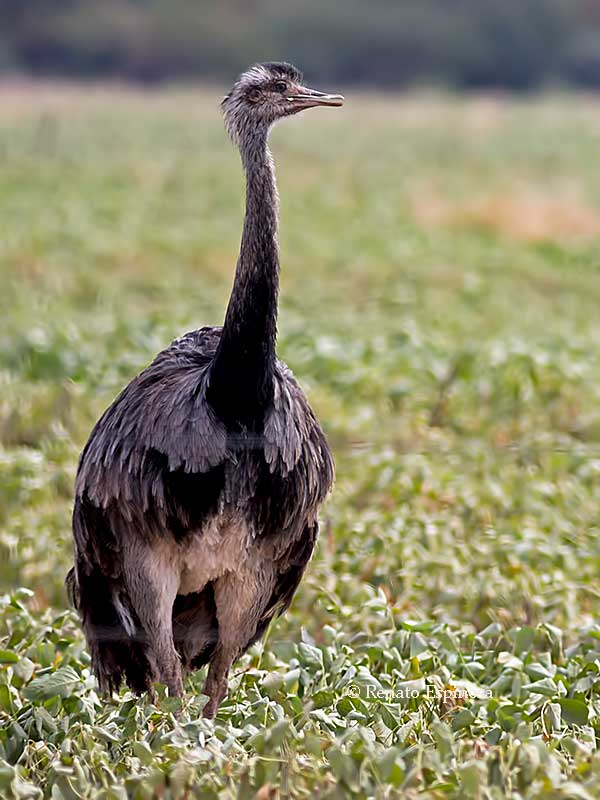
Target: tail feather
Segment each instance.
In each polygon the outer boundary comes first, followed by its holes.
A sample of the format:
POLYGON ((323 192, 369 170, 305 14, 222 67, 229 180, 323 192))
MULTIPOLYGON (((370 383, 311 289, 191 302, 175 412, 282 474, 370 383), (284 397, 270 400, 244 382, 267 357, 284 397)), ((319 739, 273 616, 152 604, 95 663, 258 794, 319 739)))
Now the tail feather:
POLYGON ((91 655, 92 668, 103 694, 118 691, 124 679, 134 692, 141 693, 147 690, 152 682, 150 665, 147 657, 145 636, 135 614, 128 606, 126 598, 116 591, 111 582, 97 567, 88 572, 75 566, 68 574, 65 582, 71 601, 80 614, 91 655))

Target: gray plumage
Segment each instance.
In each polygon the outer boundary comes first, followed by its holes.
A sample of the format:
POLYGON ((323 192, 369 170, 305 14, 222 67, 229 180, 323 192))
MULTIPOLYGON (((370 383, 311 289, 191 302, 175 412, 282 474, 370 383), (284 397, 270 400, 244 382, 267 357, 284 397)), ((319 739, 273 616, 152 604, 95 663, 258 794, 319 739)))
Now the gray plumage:
POLYGON ((212 717, 226 692, 228 670, 235 659, 260 637, 273 617, 287 609, 312 553, 318 532, 317 512, 333 483, 334 465, 326 439, 298 383, 275 354, 278 288, 277 197, 272 158, 267 145, 269 129, 277 119, 316 105, 341 105, 342 98, 305 89, 294 66, 273 63, 251 67, 222 102, 227 129, 239 148, 247 178, 246 211, 239 260, 223 328, 206 327, 178 338, 125 388, 96 424, 81 456, 77 477, 73 522, 75 564, 66 583, 81 616, 96 676, 103 691, 116 690, 124 678, 134 691, 147 691, 156 680, 164 683, 172 694, 182 694, 182 672, 210 663, 204 692, 210 697, 204 713, 212 717))

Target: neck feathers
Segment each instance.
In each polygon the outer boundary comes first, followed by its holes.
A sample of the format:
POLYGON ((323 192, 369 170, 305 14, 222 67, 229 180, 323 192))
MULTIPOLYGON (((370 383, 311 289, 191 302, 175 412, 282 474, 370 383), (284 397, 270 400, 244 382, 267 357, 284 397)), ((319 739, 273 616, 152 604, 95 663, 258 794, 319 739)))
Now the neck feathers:
POLYGON ((262 411, 272 398, 275 354, 279 273, 279 259, 277 233, 278 221, 278 198, 272 157, 267 145, 267 130, 247 143, 239 143, 246 176, 246 210, 240 249, 233 288, 227 309, 221 338, 211 370, 209 398, 217 412, 240 421, 262 419, 262 411))

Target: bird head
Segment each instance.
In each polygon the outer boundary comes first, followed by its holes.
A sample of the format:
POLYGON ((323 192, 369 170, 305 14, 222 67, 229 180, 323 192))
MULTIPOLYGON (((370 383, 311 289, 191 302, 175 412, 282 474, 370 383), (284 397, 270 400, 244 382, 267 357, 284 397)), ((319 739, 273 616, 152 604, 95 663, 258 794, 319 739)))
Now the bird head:
POLYGON ((336 107, 343 105, 344 97, 338 94, 327 94, 305 86, 302 79, 302 73, 294 66, 281 62, 270 62, 261 64, 255 64, 240 76, 230 91, 223 99, 222 106, 227 128, 234 141, 239 141, 243 136, 244 132, 251 128, 264 127, 268 128, 278 120, 297 113, 305 109, 320 106, 336 107))

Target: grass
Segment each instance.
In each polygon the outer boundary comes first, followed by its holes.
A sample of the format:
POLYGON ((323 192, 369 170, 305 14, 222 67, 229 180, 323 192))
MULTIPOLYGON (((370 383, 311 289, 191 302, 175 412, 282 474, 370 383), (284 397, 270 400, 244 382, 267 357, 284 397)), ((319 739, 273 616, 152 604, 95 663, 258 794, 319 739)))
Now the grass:
POLYGON ((282 200, 282 297, 279 350, 304 385, 335 449, 338 471, 336 490, 323 512, 321 542, 290 612, 236 665, 229 698, 214 724, 200 719, 202 674, 192 677, 184 705, 163 695, 156 707, 125 692, 108 702, 98 700, 78 622, 67 608, 62 582, 70 561, 70 507, 77 457, 96 418, 124 384, 176 335, 202 324, 220 324, 229 291, 241 223, 243 186, 239 163, 222 130, 215 93, 174 90, 145 94, 123 89, 5 86, 0 89, 0 314, 0 577, 3 593, 0 650, 0 795, 9 798, 291 797, 594 798, 600 794, 600 626, 598 485, 600 478, 600 172, 597 168, 600 114, 593 98, 577 97, 461 99, 428 95, 351 99, 343 112, 312 112, 277 129, 273 136, 282 200))

